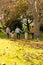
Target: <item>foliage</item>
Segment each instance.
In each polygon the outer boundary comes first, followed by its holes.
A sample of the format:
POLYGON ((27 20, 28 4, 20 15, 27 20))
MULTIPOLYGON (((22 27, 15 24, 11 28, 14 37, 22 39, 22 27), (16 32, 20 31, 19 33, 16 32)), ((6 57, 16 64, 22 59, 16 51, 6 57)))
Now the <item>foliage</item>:
MULTIPOLYGON (((33 21, 34 18, 35 22, 37 21, 38 23, 42 24, 40 23, 41 22, 43 21, 43 3, 42 0, 41 1, 40 0, 36 0, 36 8, 37 8, 37 13, 34 5, 35 5, 35 1, 34 0, 31 1, 31 0, 18 0, 16 1, 16 0, 14 1, 13 0, 8 0, 6 1, 6 0, 1 0, 0 3, 2 3, 2 4, 0 4, 1 5, 1 9, 0 10, 2 11, 0 13, 2 13, 4 18, 3 18, 3 23, 5 23, 6 26, 8 24, 9 27, 10 25, 13 26, 14 24, 13 24, 13 21, 15 23, 15 20, 17 20, 19 18, 20 19, 21 15, 25 17, 28 18, 33 21), (29 15, 30 13, 29 12, 33 12, 31 13, 32 15, 29 15), (39 21, 41 21, 39 22, 39 21), (5 4, 4 4, 5 3, 5 4), (2 5, 3 4, 3 5, 2 5), (13 20, 14 20, 14 21, 13 20)), ((36 25, 37 25, 37 22, 36 25)), ((38 28, 39 26, 37 27, 38 28)))
POLYGON ((28 8, 28 2, 25 0, 20 0, 16 3, 15 8, 16 11, 15 11, 18 16, 18 14, 21 15, 25 14, 28 8))
MULTIPOLYGON (((16 19, 18 22, 18 19, 21 19, 20 16, 25 14, 28 9, 28 2, 25 0, 19 0, 19 2, 18 0, 14 6, 14 10, 12 11, 9 10, 8 15, 5 16, 6 21, 5 19, 6 23, 4 24, 8 26, 11 28, 13 29, 11 30, 15 29, 15 25, 16 19), (7 18, 6 19, 6 17, 7 17, 7 18)), ((19 21, 18 25, 20 26, 20 29, 22 25, 20 21, 19 21), (19 23, 20 23, 20 24, 19 25, 19 23)), ((5 9, 5 14, 7 14, 7 11, 5 9)))

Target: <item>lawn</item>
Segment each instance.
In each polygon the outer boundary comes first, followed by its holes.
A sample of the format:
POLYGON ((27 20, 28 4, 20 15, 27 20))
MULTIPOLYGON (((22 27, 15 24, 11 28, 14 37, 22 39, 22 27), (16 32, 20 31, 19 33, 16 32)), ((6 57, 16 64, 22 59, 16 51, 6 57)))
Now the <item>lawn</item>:
POLYGON ((23 40, 25 39, 19 40, 14 40, 14 41, 10 39, 7 39, 5 33, 1 34, 3 33, 0 33, 0 65, 43 65, 43 41, 38 41, 38 42, 30 40, 23 40))

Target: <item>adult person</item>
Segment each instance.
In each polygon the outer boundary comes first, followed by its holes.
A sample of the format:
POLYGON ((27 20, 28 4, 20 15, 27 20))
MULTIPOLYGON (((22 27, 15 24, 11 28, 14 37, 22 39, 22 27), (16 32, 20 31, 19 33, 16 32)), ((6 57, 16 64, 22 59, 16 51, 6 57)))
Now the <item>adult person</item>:
POLYGON ((27 26, 24 31, 25 35, 25 38, 27 41, 28 37, 28 31, 27 26))
POLYGON ((6 29, 7 38, 11 37, 10 36, 10 28, 8 26, 6 29))
POLYGON ((17 27, 15 30, 16 36, 17 34, 17 39, 20 39, 20 32, 21 32, 20 28, 17 27))
POLYGON ((32 35, 32 39, 34 39, 34 37, 35 29, 33 25, 30 30, 30 31, 32 35))

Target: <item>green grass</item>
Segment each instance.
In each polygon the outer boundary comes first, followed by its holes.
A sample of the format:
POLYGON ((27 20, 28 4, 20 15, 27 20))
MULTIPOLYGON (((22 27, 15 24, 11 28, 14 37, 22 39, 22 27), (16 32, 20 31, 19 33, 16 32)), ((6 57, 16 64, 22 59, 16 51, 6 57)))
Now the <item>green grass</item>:
MULTIPOLYGON (((0 31, 0 38, 7 38, 6 34, 3 30, 1 33, 0 31)), ((39 39, 43 41, 43 32, 41 32, 40 35, 39 39)), ((22 39, 24 39, 24 34, 21 34, 20 37, 22 39)), ((32 38, 30 33, 28 36, 28 39, 31 39, 32 38)), ((16 34, 15 37, 16 39, 16 34)))
POLYGON ((6 35, 6 33, 4 32, 0 32, 0 38, 7 38, 6 35))

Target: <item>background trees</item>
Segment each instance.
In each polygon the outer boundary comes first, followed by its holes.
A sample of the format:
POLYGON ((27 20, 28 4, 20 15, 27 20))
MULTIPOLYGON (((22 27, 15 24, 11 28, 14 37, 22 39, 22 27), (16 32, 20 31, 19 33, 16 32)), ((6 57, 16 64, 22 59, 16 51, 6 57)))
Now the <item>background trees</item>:
MULTIPOLYGON (((0 17, 2 16, 2 18, 0 19, 2 21, 0 22, 2 25, 6 24, 7 26, 10 26, 14 28, 13 26, 15 23, 16 20, 19 20, 20 21, 21 20, 21 16, 22 16, 22 18, 26 18, 32 20, 34 23, 35 25, 36 32, 39 32, 40 26, 42 24, 42 21, 43 21, 43 0, 7 0, 7 1, 6 0, 0 0, 0 14, 1 16, 0 17), (33 20, 33 19, 35 19, 33 20), (14 24, 12 25, 12 24, 14 24), (12 25, 12 26, 11 25, 12 25)), ((18 23, 19 24, 19 23, 18 23)))

